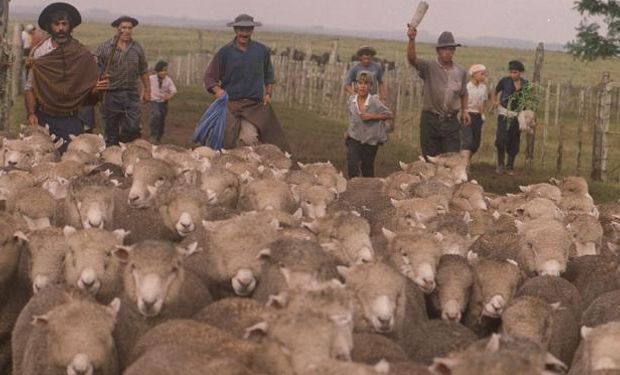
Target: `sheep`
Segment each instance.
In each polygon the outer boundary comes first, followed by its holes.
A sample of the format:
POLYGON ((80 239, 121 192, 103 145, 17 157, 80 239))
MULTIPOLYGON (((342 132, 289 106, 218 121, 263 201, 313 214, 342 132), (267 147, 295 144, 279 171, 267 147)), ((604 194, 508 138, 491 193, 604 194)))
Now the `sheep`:
POLYGON ((405 276, 413 281, 424 293, 429 294, 435 289, 435 276, 438 262, 441 256, 441 249, 439 243, 441 238, 424 233, 394 232, 384 229, 383 233, 388 242, 388 251, 391 263, 405 276))
POLYGON ((235 359, 223 356, 221 357, 212 357, 210 351, 201 347, 175 344, 163 344, 150 349, 131 364, 123 373, 126 375, 140 375, 144 374, 157 375, 179 374, 190 375, 216 374, 229 375, 249 375, 254 374, 252 370, 235 359))
POLYGON ((519 289, 515 295, 516 297, 525 296, 531 296, 539 298, 551 305, 553 309, 553 322, 548 351, 565 363, 570 363, 576 350, 580 340, 579 331, 579 322, 582 310, 581 305, 581 297, 577 289, 567 281, 561 278, 550 276, 537 276, 526 281, 519 289))
POLYGON ((615 202, 611 203, 607 203, 596 206, 600 212, 600 222, 603 227, 604 234, 603 243, 607 243, 616 246, 620 244, 620 202, 615 202))
POLYGON ((620 338, 620 322, 614 321, 593 328, 582 326, 581 333, 583 339, 575 355, 568 375, 587 374, 596 374, 600 371, 611 371, 611 373, 617 373, 620 369, 620 357, 616 344, 620 338))
POLYGON ((111 375, 118 373, 118 365, 112 333, 120 306, 120 301, 117 297, 107 307, 91 302, 83 300, 72 301, 56 307, 44 315, 35 316, 33 322, 35 326, 28 339, 21 364, 21 374, 26 375, 60 373, 65 371, 69 374, 90 374, 97 373, 111 375))
POLYGON ((434 195, 426 198, 412 198, 398 201, 392 200, 392 205, 396 208, 397 224, 397 230, 405 230, 418 227, 424 228, 426 223, 437 216, 447 213, 449 209, 449 202, 443 195, 434 195))
POLYGON ((407 173, 417 176, 429 178, 434 176, 436 172, 437 167, 432 163, 428 162, 421 156, 420 159, 408 164, 401 161, 399 161, 399 165, 402 170, 407 173))
POLYGON ((514 261, 504 261, 480 258, 476 258, 471 260, 474 273, 474 282, 470 302, 463 321, 466 327, 470 328, 480 336, 484 336, 497 323, 497 318, 499 318, 516 291, 521 279, 521 274, 519 268, 514 261))
POLYGON ((125 175, 129 176, 133 175, 134 168, 136 163, 140 160, 144 160, 152 158, 151 150, 146 148, 135 145, 125 145, 121 147, 122 152, 121 157, 121 165, 125 173, 125 175))
POLYGON ((320 162, 309 164, 298 163, 298 166, 303 170, 315 176, 320 184, 328 188, 335 188, 339 195, 347 190, 347 182, 342 173, 337 171, 335 167, 329 162, 320 162))
POLYGON ((393 173, 383 180, 384 186, 383 192, 390 198, 398 200, 411 198, 411 187, 421 182, 422 181, 420 177, 403 171, 399 171, 393 173))
POLYGON ((209 324, 226 332, 239 339, 243 339, 246 332, 246 328, 250 327, 264 320, 265 315, 271 310, 263 304, 254 299, 236 297, 229 297, 214 302, 205 307, 196 314, 192 319, 196 321, 209 324))
POLYGON ((300 185, 295 185, 291 186, 291 190, 296 201, 298 201, 305 217, 312 219, 317 219, 326 215, 327 213, 327 206, 336 199, 337 193, 335 189, 329 189, 321 185, 315 185, 304 184, 300 185))
POLYGON ((111 232, 96 228, 90 228, 79 231, 72 227, 66 226, 63 230, 67 246, 67 251, 64 263, 64 278, 67 284, 75 286, 88 292, 104 303, 111 301, 114 297, 120 294, 121 288, 120 266, 117 258, 111 255, 116 246, 122 245, 126 232, 122 230, 111 232))
POLYGON ((566 272, 563 276, 577 288, 582 298, 582 302, 584 307, 588 306, 597 298, 602 294, 620 288, 620 279, 617 273, 617 269, 620 264, 619 259, 614 255, 603 253, 600 255, 589 255, 573 258, 569 261, 566 272))
POLYGON ((258 156, 259 154, 262 164, 268 167, 283 171, 289 170, 292 166, 291 155, 285 152, 282 152, 277 146, 270 144, 262 144, 251 147, 258 156))
POLYGON ((554 202, 545 198, 534 198, 517 208, 515 212, 525 220, 533 220, 542 218, 561 221, 564 217, 564 215, 560 208, 556 206, 554 202))
POLYGON ((506 306, 501 315, 502 323, 501 329, 503 333, 513 337, 521 337, 526 338, 538 344, 544 349, 548 349, 552 334, 553 320, 553 308, 546 302, 536 297, 528 296, 520 296, 512 299, 506 306))
POLYGON ((67 152, 76 151, 81 151, 88 154, 94 154, 101 153, 106 147, 104 138, 102 134, 94 134, 84 133, 77 136, 73 135, 70 135, 71 142, 69 144, 67 148, 67 152))
POLYGON ((218 167, 212 167, 212 168, 201 173, 199 185, 202 190, 207 194, 209 205, 214 205, 232 208, 236 207, 238 202, 240 185, 239 177, 235 174, 224 168, 218 167))
POLYGON ((133 182, 129 191, 128 200, 129 205, 134 208, 145 208, 150 206, 158 191, 165 183, 172 183, 175 179, 175 171, 171 165, 161 160, 153 159, 140 160, 133 166, 133 182))
POLYGON ((59 284, 64 281, 63 268, 67 245, 62 229, 54 227, 51 227, 33 231, 26 235, 22 233, 19 237, 27 243, 24 247, 28 254, 28 276, 35 294, 47 286, 52 285, 59 284))
POLYGON ((433 178, 427 179, 419 183, 412 186, 411 189, 412 194, 416 197, 422 198, 426 198, 435 195, 439 195, 444 196, 447 200, 451 199, 454 193, 454 185, 450 183, 444 182, 437 178, 433 178))
POLYGON ((101 153, 100 159, 104 163, 110 163, 118 166, 123 167, 123 161, 122 154, 123 156, 123 151, 120 146, 112 145, 105 148, 101 153))
MULTIPOLYGON (((217 299, 235 294, 239 296, 250 296, 260 281, 262 265, 266 252, 266 246, 276 238, 279 225, 278 221, 273 219, 266 213, 260 212, 241 216, 218 222, 206 223, 208 227, 204 236, 200 233, 196 236, 200 245, 204 250, 185 263, 186 267, 194 272, 209 288, 213 296, 217 299)), ((188 236, 184 242, 194 241, 194 236, 188 236)))
POLYGON ((79 150, 73 150, 64 153, 61 158, 61 162, 69 161, 81 164, 89 168, 95 167, 99 162, 99 153, 87 153, 83 151, 79 150))
POLYGON ((501 214, 516 215, 521 207, 528 202, 528 199, 523 195, 508 194, 505 196, 501 196, 489 199, 489 207, 492 209, 497 211, 501 214))
POLYGON ((215 158, 220 155, 220 151, 215 150, 207 146, 199 146, 191 150, 200 158, 205 158, 211 160, 215 158))
POLYGON ((591 303, 585 310, 581 319, 581 324, 592 328, 613 321, 620 321, 620 296, 620 290, 615 290, 602 294, 591 303))
POLYGON ((365 220, 351 212, 338 212, 308 223, 303 223, 304 226, 317 235, 319 243, 324 250, 334 256, 341 264, 350 265, 366 262, 370 262, 374 259, 375 253, 370 238, 370 226, 365 220))
POLYGON ((487 206, 483 196, 484 190, 477 182, 474 181, 470 182, 465 182, 457 186, 452 197, 451 203, 457 206, 463 211, 486 210, 487 206))
POLYGON ((43 188, 37 187, 30 187, 17 192, 6 204, 7 211, 19 214, 26 222, 31 230, 49 227, 55 220, 57 204, 49 192, 43 188))
POLYGON ((409 343, 405 345, 405 349, 413 361, 430 365, 435 357, 442 357, 452 352, 463 349, 475 342, 478 339, 474 332, 457 322, 442 320, 431 319, 416 326, 414 331, 408 339, 409 343))
POLYGON ((156 200, 156 205, 163 221, 167 228, 176 233, 181 237, 185 237, 194 231, 202 222, 206 215, 207 210, 208 200, 203 191, 197 186, 184 183, 176 183, 169 189, 164 189, 159 195, 156 200))
POLYGON ((579 214, 577 215, 570 215, 567 219, 568 224, 567 228, 572 238, 573 243, 575 247, 575 254, 571 254, 572 256, 595 255, 600 254, 600 248, 603 236, 603 228, 600 222, 593 216, 586 214, 579 214))
POLYGON ((443 255, 440 259, 436 277, 437 287, 436 294, 438 305, 442 319, 458 322, 460 321, 466 309, 470 299, 473 282, 473 273, 471 267, 465 258, 457 255, 443 255))
POLYGON ((35 179, 29 172, 17 170, 12 170, 5 174, 0 174, 0 200, 8 200, 17 193, 23 189, 35 186, 35 179))
POLYGON ((4 162, 3 167, 9 167, 24 170, 29 170, 35 162, 35 155, 30 144, 23 140, 11 139, 3 141, 3 156, 4 162))
POLYGON ((382 335, 374 333, 353 333, 353 349, 351 352, 351 358, 353 361, 368 364, 378 363, 381 360, 385 360, 389 363, 409 361, 409 358, 403 349, 394 341, 382 335))
POLYGON ((483 234, 473 242, 470 248, 471 253, 483 258, 502 260, 512 259, 518 262, 522 260, 520 259, 521 247, 521 240, 515 229, 515 232, 509 231, 489 231, 483 234))
POLYGON ((427 156, 428 161, 439 166, 442 166, 449 169, 452 178, 455 184, 466 182, 468 181, 467 172, 467 166, 468 162, 467 158, 459 153, 446 153, 441 155, 433 156, 427 156))
POLYGON ((253 298, 263 303, 267 302, 274 296, 285 291, 289 288, 308 287, 317 283, 329 281, 339 276, 334 258, 328 254, 324 253, 319 245, 313 241, 294 239, 280 239, 267 245, 262 255, 265 260, 261 281, 256 288, 253 298))
POLYGON ((560 188, 551 184, 547 183, 541 183, 537 184, 530 185, 524 186, 519 186, 519 188, 525 195, 528 200, 538 198, 542 198, 550 200, 556 205, 560 203, 562 195, 560 188))
POLYGON ((198 155, 187 149, 176 145, 159 145, 152 147, 152 152, 153 158, 163 160, 180 166, 184 169, 188 170, 201 172, 206 170, 212 166, 209 160, 205 158, 199 158, 198 155))
POLYGON ((28 282, 22 279, 18 271, 18 267, 20 260, 20 250, 21 242, 20 237, 17 232, 24 229, 24 223, 17 217, 5 212, 0 212, 0 302, 0 318, 0 361, 0 372, 4 373, 9 371, 10 365, 10 352, 11 332, 15 322, 22 308, 26 303, 30 295, 29 291, 28 282))
POLYGON ((22 375, 22 361, 27 344, 32 332, 35 327, 32 323, 34 317, 38 315, 44 315, 57 306, 71 302, 80 299, 92 300, 92 297, 80 289, 59 285, 50 284, 44 289, 34 295, 27 303, 20 312, 13 329, 12 335, 11 350, 13 362, 13 375, 22 375))
POLYGON ((218 157, 211 160, 212 164, 212 167, 219 168, 223 168, 235 174, 240 178, 246 179, 250 177, 258 176, 262 173, 259 172, 260 163, 259 165, 260 157, 252 151, 248 151, 244 149, 238 149, 242 151, 238 151, 228 150, 222 151, 222 154, 218 157), (246 153, 243 155, 237 155, 238 152, 246 153))
POLYGON ((119 201, 123 198, 112 182, 102 176, 94 176, 79 178, 71 181, 67 190, 67 196, 64 201, 65 220, 65 224, 78 228, 88 228, 113 229, 115 224, 114 220, 119 214, 121 206, 125 204, 119 201))
POLYGON ((206 288, 191 272, 184 271, 183 259, 198 251, 196 244, 187 248, 177 247, 168 242, 147 240, 131 246, 119 246, 113 253, 124 265, 123 276, 123 292, 122 299, 123 303, 114 333, 115 340, 119 348, 119 356, 121 368, 127 367, 130 352, 135 344, 148 329, 170 318, 188 318, 192 316, 211 301, 211 297, 206 288))
POLYGON ((298 209, 298 205, 287 184, 284 181, 271 177, 251 181, 242 187, 238 204, 240 209, 247 211, 258 210, 277 210, 292 213, 298 209))
POLYGON ((547 275, 558 276, 566 270, 566 266, 568 259, 571 242, 570 236, 565 226, 561 222, 540 218, 526 223, 516 222, 517 228, 520 234, 520 242, 521 246, 519 259, 526 272, 531 273, 536 273, 540 275, 547 275))
POLYGON ((139 339, 128 357, 130 363, 153 350, 157 350, 158 347, 172 345, 186 349, 197 348, 205 355, 215 358, 224 357, 234 359, 245 365, 251 365, 258 348, 257 344, 253 342, 235 338, 230 334, 208 324, 186 319, 173 319, 155 326, 149 330, 139 339))

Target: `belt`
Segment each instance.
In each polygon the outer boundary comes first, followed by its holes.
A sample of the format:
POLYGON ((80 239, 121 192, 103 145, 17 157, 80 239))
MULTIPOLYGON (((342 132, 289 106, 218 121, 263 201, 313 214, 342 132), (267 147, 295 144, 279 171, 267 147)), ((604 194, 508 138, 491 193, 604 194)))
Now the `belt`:
POLYGON ((434 117, 435 117, 441 121, 451 120, 457 117, 458 112, 448 113, 447 114, 443 113, 442 114, 430 111, 425 111, 427 110, 423 111, 423 112, 434 117))
POLYGON ((39 105, 39 106, 38 110, 54 117, 73 117, 77 116, 79 112, 78 110, 66 112, 59 112, 51 110, 48 109, 43 106, 39 105))

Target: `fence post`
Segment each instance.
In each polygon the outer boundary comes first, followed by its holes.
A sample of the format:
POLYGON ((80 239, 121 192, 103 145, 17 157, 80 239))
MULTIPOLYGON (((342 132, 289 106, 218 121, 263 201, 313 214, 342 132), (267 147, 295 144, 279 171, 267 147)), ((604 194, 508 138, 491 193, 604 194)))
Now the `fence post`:
POLYGON ((332 41, 332 50, 331 50, 328 63, 331 65, 335 64, 337 61, 339 45, 339 41, 340 40, 336 39, 332 41))
POLYGON ((561 85, 560 83, 557 84, 556 101, 555 116, 554 121, 554 125, 558 130, 558 154, 556 162, 556 171, 559 173, 561 170, 563 158, 563 153, 564 131, 564 121, 559 122, 560 104, 561 90, 561 85))
POLYGON ((9 90, 9 82, 11 71, 11 57, 7 35, 8 31, 9 0, 1 0, 0 7, 0 130, 8 129, 8 122, 10 111, 12 105, 9 90))
POLYGON ((593 145, 592 168, 591 177, 593 180, 607 182, 607 167, 608 145, 607 135, 609 128, 610 121, 611 97, 611 91, 612 87, 609 72, 604 72, 598 93, 599 99, 599 105, 595 120, 593 132, 593 145))
POLYGON ((576 159, 576 163, 575 174, 580 177, 581 174, 581 164, 582 144, 583 128, 583 124, 586 120, 585 105, 585 89, 581 87, 580 91, 578 109, 578 121, 577 136, 576 159))
MULTIPOLYGON (((541 41, 538 45, 536 50, 533 77, 532 81, 534 85, 540 85, 542 78, 542 72, 544 60, 544 45, 541 41)), ((531 133, 529 131, 526 135, 526 148, 525 155, 526 169, 532 169, 534 159, 535 141, 536 129, 534 128, 531 133)))
POLYGON ((549 126, 550 99, 551 86, 551 82, 549 80, 547 84, 545 96, 544 120, 542 143, 541 152, 541 165, 543 169, 545 166, 545 158, 546 154, 545 149, 546 145, 547 129, 549 126))

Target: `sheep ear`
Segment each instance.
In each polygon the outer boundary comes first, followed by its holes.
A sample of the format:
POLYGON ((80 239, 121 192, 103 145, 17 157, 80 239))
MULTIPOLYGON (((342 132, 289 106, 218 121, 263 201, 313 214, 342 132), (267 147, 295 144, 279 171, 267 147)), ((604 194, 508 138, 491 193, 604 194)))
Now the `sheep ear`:
POLYGON ((16 239, 23 242, 24 243, 29 242, 29 239, 26 234, 21 231, 16 231, 13 235, 15 239, 16 239))
POLYGON ((463 222, 466 224, 468 224, 473 221, 473 220, 469 211, 465 211, 465 212, 463 216, 463 222))
POLYGON ((111 317, 115 319, 116 319, 117 315, 120 310, 121 304, 121 300, 117 297, 116 297, 106 306, 106 310, 111 317))
POLYGON ((192 243, 186 247, 177 246, 176 248, 177 252, 183 256, 185 258, 191 256, 191 255, 196 253, 202 251, 202 248, 198 247, 198 242, 194 242, 192 243))
POLYGON ((398 208, 402 205, 401 202, 392 198, 391 197, 390 201, 393 207, 398 208))
POLYGON ((399 161, 399 165, 402 170, 405 171, 406 171, 407 167, 407 164, 401 161, 399 161))
POLYGON ((32 320, 31 323, 31 324, 35 326, 39 325, 40 326, 44 326, 48 324, 49 320, 49 314, 46 314, 42 315, 34 315, 32 320))
POLYGON ((73 141, 77 139, 78 138, 77 136, 73 134, 69 134, 69 137, 71 141, 73 141))
POLYGON ((437 232, 434 236, 434 237, 438 242, 442 242, 444 239, 444 237, 442 233, 441 232, 437 232))
POLYGON ((357 211, 356 210, 352 210, 351 212, 354 216, 359 217, 361 217, 361 214, 357 211))
POLYGON ((299 185, 291 185, 290 188, 290 190, 293 196, 294 200, 298 203, 300 202, 301 198, 301 194, 300 190, 299 185))
POLYGON ((610 242, 607 242, 607 248, 612 252, 617 255, 618 253, 619 246, 614 243, 610 242))
POLYGON ((549 179, 549 182, 554 185, 559 186, 560 184, 560 180, 557 179, 552 177, 552 178, 549 179))
POLYGON ((467 259, 469 264, 472 265, 478 262, 479 257, 478 254, 470 250, 467 254, 467 259))
POLYGON ((301 226, 307 229, 313 233, 316 234, 318 233, 319 225, 318 221, 316 220, 315 220, 311 222, 302 222, 301 226))
POLYGON ((384 227, 382 228, 382 232, 384 236, 387 239, 388 243, 389 243, 393 241, 397 235, 397 234, 384 227))
POLYGON ((455 358, 433 358, 433 362, 429 368, 432 374, 443 375, 452 375, 452 369, 456 367, 462 360, 455 358))
POLYGON ((524 193, 529 193, 531 191, 531 187, 527 186, 519 186, 519 189, 524 193))
POLYGON ((299 220, 301 220, 303 216, 303 211, 300 207, 299 209, 297 209, 293 215, 293 218, 299 220))
POLYGON ((439 158, 435 156, 428 156, 426 157, 430 163, 436 164, 439 160, 439 158))
POLYGON ((340 266, 335 267, 337 268, 337 272, 346 280, 347 276, 350 272, 350 267, 342 266, 338 265, 340 266))
POLYGON ((518 268, 519 268, 519 265, 515 260, 511 259, 506 259, 506 262, 515 266, 518 268))
POLYGON ((494 220, 495 221, 500 220, 498 219, 502 216, 501 215, 497 210, 493 212, 492 216, 494 220))
POLYGON ((76 233, 77 231, 77 229, 71 226, 65 226, 63 229, 63 233, 65 237, 67 237, 76 233))
POLYGON ((494 353, 498 351, 500 347, 500 335, 498 334, 492 334, 485 348, 486 352, 494 353))
POLYGON ((284 153, 286 158, 289 159, 293 158, 292 157, 292 153, 291 155, 290 153, 285 151, 285 153, 284 153))
POLYGON ((113 255, 122 263, 128 263, 129 261, 130 256, 132 249, 133 251, 133 246, 122 246, 118 245, 112 252, 113 255))
POLYGON ((514 222, 517 229, 518 234, 523 234, 525 230, 526 225, 524 222, 517 220, 514 221, 514 222))
POLYGON ((130 231, 127 231, 123 229, 117 229, 112 232, 119 242, 122 244, 122 241, 123 243, 125 237, 130 234, 130 231))
POLYGON ((399 186, 399 188, 402 192, 406 192, 409 188, 409 184, 405 183, 401 183, 399 186))
POLYGON ((262 260, 270 259, 271 257, 271 249, 267 248, 265 248, 260 250, 257 256, 257 259, 262 260))
POLYGON ((286 297, 284 292, 280 292, 280 293, 272 295, 269 296, 266 305, 268 307, 272 307, 276 308, 281 309, 286 307, 286 297))
POLYGON ((565 307, 561 306, 561 302, 557 302, 549 304, 553 311, 561 311, 566 309, 565 307))
POLYGON ((306 165, 302 164, 304 163, 298 162, 297 161, 297 166, 298 164, 299 168, 304 169, 306 168, 306 165))
POLYGON ((250 327, 245 330, 244 339, 250 339, 254 337, 262 337, 266 336, 268 329, 268 323, 263 321, 263 322, 258 323, 250 327))
POLYGON ((546 368, 550 367, 552 369, 558 371, 553 371, 553 373, 565 373, 565 372, 568 368, 564 362, 563 362, 552 354, 548 352, 547 353, 545 359, 545 366, 546 368))
POLYGON ((580 330, 581 336, 584 340, 588 338, 591 333, 593 329, 593 328, 585 326, 582 326, 580 330))
POLYGON ((122 142, 119 142, 119 145, 122 151, 126 150, 127 148, 127 144, 122 142))

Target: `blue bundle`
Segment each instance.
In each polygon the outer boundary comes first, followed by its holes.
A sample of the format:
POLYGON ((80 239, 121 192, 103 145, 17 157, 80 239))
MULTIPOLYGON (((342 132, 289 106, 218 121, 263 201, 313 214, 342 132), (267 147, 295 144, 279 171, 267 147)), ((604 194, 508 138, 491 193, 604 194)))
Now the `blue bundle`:
POLYGON ((228 95, 226 92, 224 95, 216 99, 207 109, 199 121, 191 138, 191 142, 198 142, 215 150, 219 150, 222 149, 224 140, 224 132, 226 125, 228 95))

